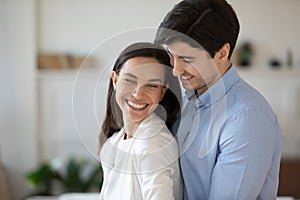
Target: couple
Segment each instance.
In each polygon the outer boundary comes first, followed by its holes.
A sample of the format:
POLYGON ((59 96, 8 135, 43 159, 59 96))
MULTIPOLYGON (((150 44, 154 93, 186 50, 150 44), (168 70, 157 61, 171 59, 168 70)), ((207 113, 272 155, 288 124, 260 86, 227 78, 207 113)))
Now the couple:
POLYGON ((176 5, 165 17, 156 35, 155 44, 145 43, 137 43, 129 46, 119 56, 112 71, 107 102, 107 111, 99 138, 100 158, 104 173, 104 180, 100 199, 197 199, 233 200, 248 199, 276 199, 278 184, 279 168, 283 144, 282 134, 275 115, 265 99, 254 89, 238 76, 236 69, 230 60, 239 32, 239 23, 233 8, 224 0, 184 0, 176 5), (180 78, 181 84, 186 90, 181 103, 180 85, 175 76, 180 78))

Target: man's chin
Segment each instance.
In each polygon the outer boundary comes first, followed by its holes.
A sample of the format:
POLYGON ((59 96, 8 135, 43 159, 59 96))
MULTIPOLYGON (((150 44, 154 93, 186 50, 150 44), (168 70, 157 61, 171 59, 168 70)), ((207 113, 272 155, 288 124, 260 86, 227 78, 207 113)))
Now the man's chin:
POLYGON ((183 89, 184 88, 187 90, 195 90, 195 89, 191 84, 182 82, 183 89))

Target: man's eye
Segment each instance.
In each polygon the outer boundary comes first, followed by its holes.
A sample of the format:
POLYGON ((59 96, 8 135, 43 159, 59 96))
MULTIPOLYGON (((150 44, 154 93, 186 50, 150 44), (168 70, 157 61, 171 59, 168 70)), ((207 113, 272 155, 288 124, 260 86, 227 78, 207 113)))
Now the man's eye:
POLYGON ((192 60, 184 59, 183 60, 184 62, 189 64, 192 63, 192 60))

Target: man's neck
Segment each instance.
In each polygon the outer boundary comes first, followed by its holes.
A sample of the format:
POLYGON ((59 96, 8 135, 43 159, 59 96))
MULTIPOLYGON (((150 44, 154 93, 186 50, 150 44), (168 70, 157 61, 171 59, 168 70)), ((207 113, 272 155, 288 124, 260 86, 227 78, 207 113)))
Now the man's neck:
POLYGON ((195 89, 195 93, 198 97, 199 96, 205 92, 206 91, 213 85, 230 69, 232 64, 230 60, 227 61, 227 62, 222 65, 217 65, 218 73, 216 73, 215 79, 214 79, 206 85, 196 90, 195 89))

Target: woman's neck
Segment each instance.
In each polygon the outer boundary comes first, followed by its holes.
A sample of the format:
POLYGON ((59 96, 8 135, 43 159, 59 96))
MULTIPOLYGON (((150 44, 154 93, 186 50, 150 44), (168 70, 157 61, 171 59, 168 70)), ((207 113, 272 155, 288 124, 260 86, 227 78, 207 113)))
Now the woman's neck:
POLYGON ((136 131, 138 127, 138 124, 136 124, 130 121, 126 120, 124 120, 124 126, 125 134, 124 139, 128 139, 132 137, 133 137, 133 136, 136 131))

